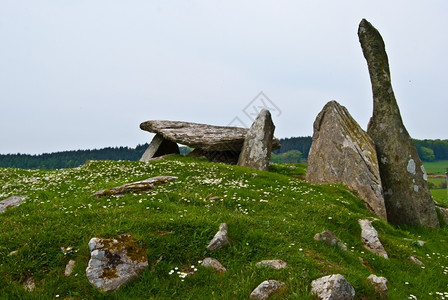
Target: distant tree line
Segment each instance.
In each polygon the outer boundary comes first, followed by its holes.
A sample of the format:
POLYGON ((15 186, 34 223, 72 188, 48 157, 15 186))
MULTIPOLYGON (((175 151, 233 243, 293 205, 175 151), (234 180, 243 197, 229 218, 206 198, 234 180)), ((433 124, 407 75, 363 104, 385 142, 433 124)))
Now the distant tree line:
POLYGON ((418 153, 420 157, 423 161, 448 160, 448 140, 439 140, 441 139, 431 140, 426 139, 424 140, 419 140, 413 139, 414 143, 417 149, 418 153))

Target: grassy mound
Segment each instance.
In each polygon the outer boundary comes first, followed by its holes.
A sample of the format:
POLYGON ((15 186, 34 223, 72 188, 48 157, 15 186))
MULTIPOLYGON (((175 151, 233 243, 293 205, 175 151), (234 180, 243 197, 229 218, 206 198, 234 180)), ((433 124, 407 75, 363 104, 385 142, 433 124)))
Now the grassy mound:
POLYGON ((389 299, 407 299, 413 295, 421 299, 443 299, 443 293, 448 291, 448 231, 446 226, 439 230, 431 230, 420 228, 394 228, 380 219, 373 222, 391 259, 385 259, 370 253, 362 246, 358 218, 373 218, 359 198, 342 185, 314 185, 301 181, 305 172, 305 165, 274 165, 269 173, 179 156, 164 159, 148 163, 131 162, 93 161, 79 168, 49 171, 10 169, 0 169, 1 199, 14 195, 27 195, 27 202, 0 215, 0 298, 11 299, 169 299, 247 299, 252 290, 264 280, 273 279, 285 282, 287 286, 276 298, 314 299, 309 290, 311 281, 325 275, 340 273, 354 286, 358 299, 375 299, 375 292, 366 279, 371 273, 388 278, 389 299), (85 270, 90 257, 87 244, 92 237, 110 238, 122 233, 131 234, 146 251, 150 266, 138 279, 111 293, 98 292, 86 279, 85 270), (98 199, 90 195, 99 190, 159 175, 177 176, 179 180, 160 186, 148 194, 131 194, 121 197, 108 196, 98 199), (223 222, 227 223, 231 245, 216 252, 207 251, 206 246, 223 222), (314 235, 326 230, 332 230, 348 247, 348 252, 312 240, 314 235), (219 274, 199 266, 198 262, 206 257, 217 258, 227 269, 227 273, 219 274), (283 259, 289 264, 284 270, 259 269, 254 265, 263 259, 283 259), (68 277, 63 275, 66 264, 71 258, 76 261, 74 273, 68 277), (32 277, 36 286, 33 291, 27 291, 22 285, 32 277), (416 265, 407 259, 412 255, 424 262, 424 267, 416 265), (417 240, 425 240, 424 246, 419 246, 417 240))

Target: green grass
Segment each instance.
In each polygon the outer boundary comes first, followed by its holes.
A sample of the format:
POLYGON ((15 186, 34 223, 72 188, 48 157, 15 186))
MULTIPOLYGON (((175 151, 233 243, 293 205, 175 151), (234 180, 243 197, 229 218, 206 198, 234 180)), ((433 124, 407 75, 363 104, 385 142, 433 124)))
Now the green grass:
POLYGON ((424 165, 427 172, 428 173, 430 173, 438 175, 445 175, 446 169, 448 169, 448 160, 439 160, 441 161, 427 162, 423 162, 424 165))
POLYGON ((313 185, 300 180, 305 173, 305 165, 275 165, 267 172, 208 162, 198 159, 176 156, 148 163, 95 161, 78 168, 52 171, 0 169, 1 199, 14 195, 27 195, 27 201, 19 207, 7 210, 0 218, 0 299, 51 299, 57 296, 64 299, 247 299, 251 291, 264 280, 274 279, 286 282, 286 287, 277 299, 314 299, 309 290, 311 281, 325 275, 340 273, 354 286, 358 299, 375 299, 376 295, 366 279, 371 273, 388 278, 389 299, 407 299, 412 294, 421 299, 443 299, 437 293, 448 292, 448 229, 433 230, 407 227, 395 228, 380 219, 373 222, 390 257, 388 260, 370 253, 362 246, 358 218, 375 217, 366 210, 362 201, 342 185, 313 185), (105 293, 95 290, 84 275, 89 260, 88 241, 93 237, 112 237, 122 233, 131 234, 145 249, 150 266, 137 280, 126 285, 115 292, 105 293), (91 196, 95 191, 158 175, 179 176, 178 180, 162 186, 147 194, 132 194, 121 197, 106 197, 98 199, 91 196), (209 252, 205 247, 223 222, 227 222, 231 245, 216 252, 209 252), (345 253, 338 248, 331 248, 313 240, 314 234, 331 229, 350 249, 345 253), (208 256, 217 258, 229 271, 221 275, 198 266, 198 261, 208 256), (255 263, 264 259, 283 259, 289 264, 285 270, 257 269, 255 263), (183 280, 169 272, 176 267, 182 270, 190 269, 194 264, 199 270, 183 280), (69 259, 76 260, 75 273, 68 278, 62 274, 69 259), (37 287, 31 292, 25 291, 22 285, 30 277, 34 278, 37 287), (411 263, 408 259, 413 254, 425 263, 424 268, 411 263), (75 249, 72 253, 64 255, 60 248, 69 246, 75 249), (411 240, 422 240, 426 242, 423 248, 411 240), (360 257, 369 262, 367 266, 360 262, 360 257), (8 255, 13 251, 18 251, 17 255, 8 255))

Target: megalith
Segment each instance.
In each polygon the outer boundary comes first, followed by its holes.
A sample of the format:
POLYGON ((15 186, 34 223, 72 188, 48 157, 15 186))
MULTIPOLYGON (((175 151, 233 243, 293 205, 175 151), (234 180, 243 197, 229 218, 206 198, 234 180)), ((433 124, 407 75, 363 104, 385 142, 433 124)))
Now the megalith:
POLYGON ((351 116, 346 108, 335 101, 330 101, 324 107, 317 117, 313 125, 314 129, 312 145, 308 157, 308 167, 306 175, 307 181, 318 184, 339 183, 343 183, 356 192, 363 200, 370 211, 387 220, 385 205, 382 190, 377 157, 373 141, 351 116))
POLYGON ((384 42, 379 32, 364 18, 359 25, 358 34, 364 56, 367 62, 370 76, 373 94, 373 114, 368 125, 367 132, 375 142, 379 163, 380 173, 388 220, 392 224, 400 224, 419 225, 432 228, 438 228, 439 224, 435 208, 427 183, 427 175, 413 142, 402 121, 399 108, 392 87, 388 59, 384 42))
POLYGON ((141 161, 147 162, 153 158, 158 157, 165 155, 172 154, 179 154, 180 152, 178 145, 176 143, 164 138, 161 134, 156 134, 149 145, 147 149, 142 156, 140 160, 141 161))
POLYGON ((238 165, 260 170, 268 170, 269 166, 270 157, 272 149, 272 143, 274 136, 275 127, 272 121, 270 110, 262 109, 247 133, 238 161, 238 165))

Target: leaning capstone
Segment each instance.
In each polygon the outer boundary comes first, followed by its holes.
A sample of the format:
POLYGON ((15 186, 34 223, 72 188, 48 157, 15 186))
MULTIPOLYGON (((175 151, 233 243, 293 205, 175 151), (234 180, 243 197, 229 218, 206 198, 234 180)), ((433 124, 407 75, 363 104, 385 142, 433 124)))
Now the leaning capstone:
POLYGON ((258 287, 254 289, 250 295, 251 300, 252 299, 257 299, 262 300, 266 299, 272 295, 273 294, 277 292, 284 286, 285 286, 285 283, 275 280, 267 280, 263 282, 258 286, 258 287))
POLYGON ((208 250, 214 251, 218 250, 229 243, 229 240, 227 230, 227 225, 226 223, 222 223, 219 227, 219 231, 218 231, 210 242, 207 247, 208 250))
POLYGON ((361 234, 362 241, 366 249, 374 253, 387 259, 388 257, 387 253, 378 237, 378 233, 369 220, 365 219, 359 219, 358 221, 362 229, 361 234))
POLYGON ((203 260, 201 264, 204 267, 210 267, 214 269, 216 271, 220 273, 223 273, 227 271, 225 267, 217 260, 213 258, 208 257, 204 259, 203 260))
POLYGON ((374 287, 376 291, 379 295, 381 299, 388 299, 388 291, 387 282, 388 282, 387 278, 383 277, 379 277, 373 274, 371 274, 367 279, 374 287))
POLYGON ((438 228, 439 224, 434 204, 431 197, 427 182, 427 174, 419 157, 415 146, 402 121, 399 109, 392 87, 388 60, 383 39, 378 31, 364 18, 359 25, 358 34, 364 56, 367 61, 373 93, 373 115, 370 120, 367 131, 375 143, 378 157, 381 180, 383 188, 388 221, 394 224, 420 225, 425 227, 438 228))
POLYGON ((149 145, 147 149, 142 156, 140 160, 141 161, 147 162, 149 161, 153 158, 159 157, 171 154, 179 154, 180 152, 177 143, 171 141, 166 139, 160 134, 156 134, 149 145))
POLYGON ((341 250, 346 251, 347 251, 347 249, 346 245, 344 245, 340 239, 336 237, 336 235, 331 231, 323 231, 325 232, 315 234, 314 239, 314 240, 318 241, 322 241, 326 243, 329 246, 333 246, 337 245, 341 250))
POLYGON ((238 165, 260 170, 268 170, 272 147, 272 139, 273 141, 275 127, 272 121, 271 115, 269 111, 265 109, 262 109, 247 133, 238 161, 238 165))
POLYGON ((354 299, 355 295, 355 291, 353 287, 343 276, 339 274, 335 274, 319 278, 311 282, 312 287, 311 292, 314 294, 316 294, 319 300, 349 300, 354 299))
POLYGON ((122 285, 136 278, 148 265, 148 261, 144 251, 133 239, 130 235, 123 234, 114 239, 110 239, 92 238, 89 243, 89 247, 91 255, 86 272, 87 277, 91 284, 103 291, 117 290, 122 285))
POLYGON ((27 196, 14 196, 10 197, 1 201, 0 202, 0 213, 3 213, 6 209, 19 206, 20 205, 25 201, 26 197, 27 196))
POLYGON ((287 263, 285 261, 278 259, 276 260, 263 260, 257 263, 256 264, 257 267, 269 267, 275 269, 283 269, 287 267, 287 263))
POLYGON ((335 101, 329 101, 317 116, 313 126, 314 127, 313 140, 308 158, 308 166, 306 174, 306 180, 312 183, 320 184, 343 183, 356 192, 363 200, 370 211, 385 219, 387 218, 385 205, 383 196, 378 163, 374 142, 352 117, 346 108, 335 101))

